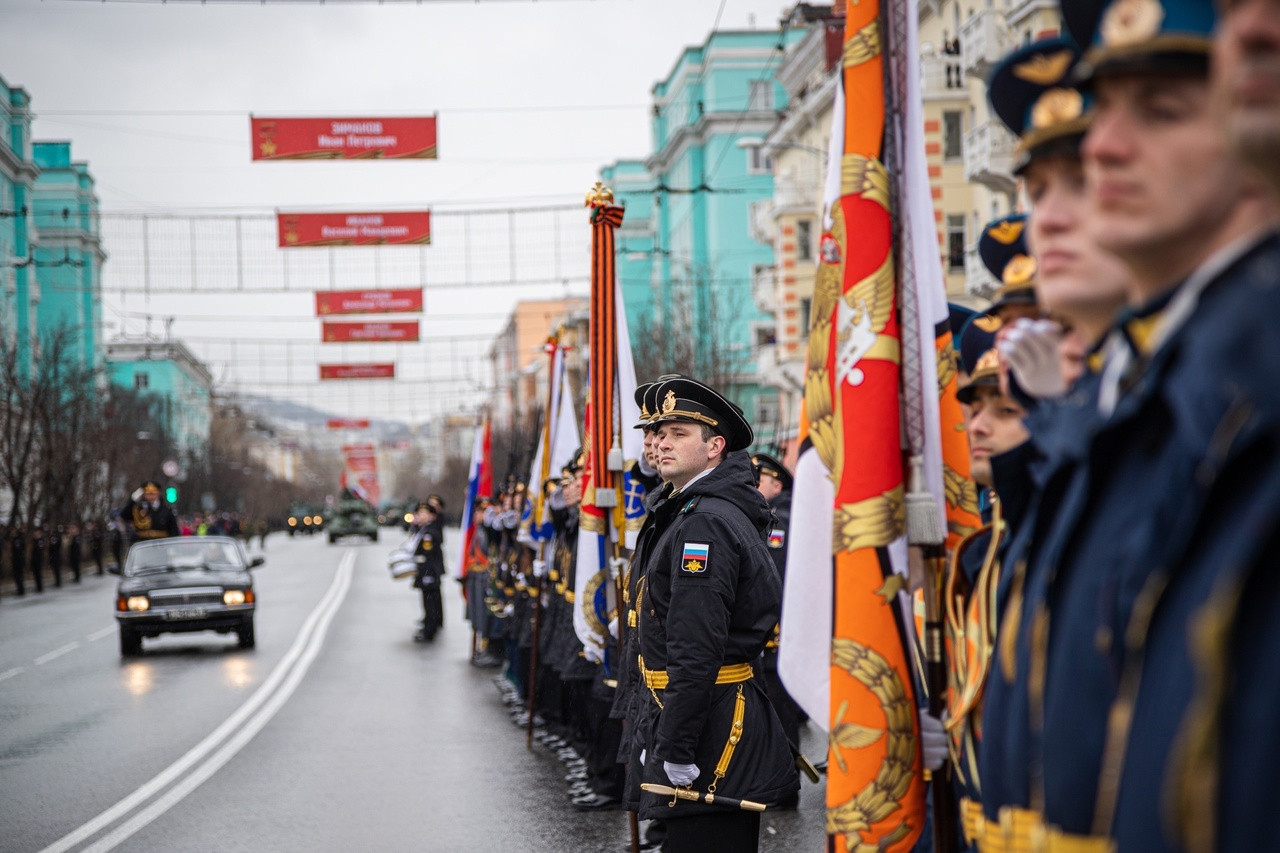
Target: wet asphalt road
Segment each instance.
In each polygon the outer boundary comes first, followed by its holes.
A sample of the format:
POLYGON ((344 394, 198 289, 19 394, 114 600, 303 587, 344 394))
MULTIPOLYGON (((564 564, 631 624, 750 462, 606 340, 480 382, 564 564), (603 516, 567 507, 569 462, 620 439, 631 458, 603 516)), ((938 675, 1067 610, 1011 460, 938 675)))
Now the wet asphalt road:
MULTIPOLYGON (((625 812, 575 812, 564 793, 564 767, 546 747, 526 751, 524 731, 512 725, 493 680, 498 671, 469 665, 470 634, 456 583, 446 584, 446 628, 432 645, 411 641, 421 609, 415 589, 388 578, 384 558, 403 534, 384 528, 380 543, 328 545, 322 538, 268 538, 266 565, 256 570, 258 648, 238 650, 234 635, 188 634, 146 640, 142 657, 121 659, 112 611, 115 577, 86 576, 84 583, 0 603, 0 851, 82 850, 163 851, 626 851, 629 839, 625 812)), ((761 851, 823 851, 823 788, 804 782, 799 810, 762 816, 761 851)), ((810 756, 822 755, 824 735, 810 726, 803 745, 810 756)), ((449 553, 456 553, 457 531, 449 531, 449 553)))

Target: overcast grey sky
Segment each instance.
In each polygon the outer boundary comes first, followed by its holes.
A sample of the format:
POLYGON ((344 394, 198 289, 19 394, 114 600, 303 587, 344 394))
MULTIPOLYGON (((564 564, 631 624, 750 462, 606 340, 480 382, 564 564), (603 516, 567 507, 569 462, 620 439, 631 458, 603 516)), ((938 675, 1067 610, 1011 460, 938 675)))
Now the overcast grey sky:
MULTIPOLYGON (((786 4, 773 0, 565 0, 396 3, 272 1, 268 5, 0 0, 0 76, 32 96, 36 140, 71 139, 75 158, 88 161, 105 211, 116 213, 241 212, 264 215, 276 209, 368 210, 429 207, 441 214, 479 207, 578 204, 604 163, 649 154, 650 88, 670 71, 683 47, 703 43, 712 27, 773 29, 786 4), (439 114, 439 161, 254 163, 250 159, 248 115, 349 116, 439 114)), ((396 345, 404 383, 303 383, 319 361, 388 360, 381 351, 318 350, 312 300, 307 295, 155 296, 144 306, 132 292, 123 305, 108 299, 107 317, 112 333, 144 331, 144 314, 173 317, 173 335, 190 337, 221 380, 251 384, 265 376, 260 348, 231 345, 233 339, 275 337, 287 342, 291 389, 273 378, 256 390, 330 408, 338 415, 420 418, 463 401, 441 399, 425 379, 438 357, 425 347, 396 345)), ((517 294, 508 289, 430 292, 422 335, 483 336, 496 330, 517 294)), ((573 283, 519 291, 533 299, 581 289, 573 283)), ((105 247, 122 268, 140 249, 128 244, 105 247)), ((330 281, 341 287, 374 286, 339 277, 330 281)), ((445 253, 439 237, 427 253, 445 253)), ((453 343, 453 359, 470 359, 453 343)))

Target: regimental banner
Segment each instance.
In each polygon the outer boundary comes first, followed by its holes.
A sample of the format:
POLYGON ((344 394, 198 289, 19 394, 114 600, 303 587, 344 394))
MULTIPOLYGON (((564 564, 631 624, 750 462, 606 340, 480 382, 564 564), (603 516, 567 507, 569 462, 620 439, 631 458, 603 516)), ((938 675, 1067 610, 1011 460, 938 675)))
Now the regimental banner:
POLYGON ((395 378, 395 363, 366 363, 364 364, 328 364, 319 366, 320 380, 369 379, 395 378))
POLYGON ((343 445, 344 465, 341 477, 341 485, 356 495, 376 506, 380 497, 380 491, 376 451, 374 445, 370 443, 343 445))
POLYGON ((251 118, 252 160, 343 159, 437 159, 437 120, 435 116, 391 118, 251 118))
POLYGON ((415 320, 409 321, 374 323, 376 322, 351 322, 323 321, 322 326, 322 341, 326 343, 341 342, 417 342, 419 338, 419 323, 415 320))
POLYGON ((370 425, 370 419, 342 418, 329 418, 326 425, 328 429, 367 429, 370 425))
POLYGON ((355 291, 317 291, 315 295, 317 316, 363 314, 396 313, 422 313, 424 305, 423 290, 419 289, 410 289, 355 291))
POLYGON ((340 246, 430 244, 431 240, 430 227, 430 211, 325 213, 301 213, 277 212, 278 246, 284 248, 340 246))

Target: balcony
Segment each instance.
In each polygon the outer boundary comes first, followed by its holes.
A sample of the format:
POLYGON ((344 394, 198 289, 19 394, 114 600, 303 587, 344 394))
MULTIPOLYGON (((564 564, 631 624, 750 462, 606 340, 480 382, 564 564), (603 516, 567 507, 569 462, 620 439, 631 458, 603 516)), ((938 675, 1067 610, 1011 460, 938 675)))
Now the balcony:
POLYGON ((760 311, 767 314, 775 314, 777 309, 777 281, 776 268, 772 266, 764 266, 756 269, 753 273, 751 281, 753 301, 760 311))
POLYGON ((816 168, 792 171, 777 175, 774 182, 774 217, 784 211, 816 212, 822 210, 823 200, 823 182, 816 168))
POLYGON ((1016 140, 1000 123, 994 120, 988 120, 968 132, 964 138, 964 171, 966 181, 979 183, 994 191, 1010 194, 1016 191, 1016 181, 1012 173, 1016 140))
POLYGON ((968 18, 961 27, 960 39, 963 64, 967 73, 985 81, 990 68, 1000 61, 1014 46, 1014 39, 1005 21, 1003 10, 983 9, 968 18))
POLYGON ((940 53, 933 55, 921 55, 921 89, 924 100, 968 100, 968 90, 960 55, 940 53))

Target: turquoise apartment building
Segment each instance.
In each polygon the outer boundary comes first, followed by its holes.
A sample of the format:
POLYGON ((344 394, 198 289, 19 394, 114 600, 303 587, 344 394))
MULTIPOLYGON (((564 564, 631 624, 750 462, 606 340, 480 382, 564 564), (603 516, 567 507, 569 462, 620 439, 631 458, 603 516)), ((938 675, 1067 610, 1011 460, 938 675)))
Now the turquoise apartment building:
POLYGON ((34 142, 33 158, 40 171, 35 183, 31 219, 35 226, 34 263, 37 286, 36 334, 45 341, 64 329, 69 334, 68 342, 75 363, 92 370, 102 365, 101 270, 106 257, 99 235, 99 206, 87 163, 72 161, 71 142, 34 142))
POLYGON ((34 333, 33 302, 35 295, 34 266, 31 262, 31 223, 28 214, 34 187, 39 171, 32 158, 30 95, 23 88, 11 86, 0 77, 0 122, 4 123, 0 141, 0 333, 6 347, 16 347, 20 371, 30 370, 31 344, 34 333))
MULTIPOLYGON (((774 320, 755 303, 752 286, 773 267, 773 247, 752 237, 751 218, 763 214, 774 192, 771 165, 757 142, 769 133, 788 104, 786 92, 775 77, 786 48, 808 32, 799 27, 768 31, 724 31, 712 33, 702 45, 684 49, 666 78, 653 86, 652 153, 643 161, 619 161, 602 170, 602 178, 628 210, 619 238, 618 268, 634 349, 644 352, 644 338, 678 336, 685 340, 689 363, 677 368, 692 375, 713 379, 745 412, 753 424, 777 424, 778 390, 758 382, 757 354, 773 340, 774 320)), ((773 439, 767 429, 757 437, 762 446, 773 439)), ((636 364, 640 378, 647 378, 646 365, 636 364)))
POLYGON ((141 396, 153 399, 156 405, 155 413, 161 426, 183 455, 189 458, 197 458, 203 455, 208 446, 212 416, 213 378, 206 366, 197 359, 184 344, 176 340, 130 339, 110 341, 106 346, 106 365, 111 384, 134 390, 141 396))
POLYGON ((16 354, 20 373, 29 374, 40 352, 47 352, 52 333, 61 327, 69 331, 68 344, 73 363, 91 370, 102 367, 101 271, 105 257, 98 234, 98 202, 87 163, 72 161, 70 142, 32 142, 31 98, 23 88, 12 86, 0 78, 0 208, 0 337, 16 354))

